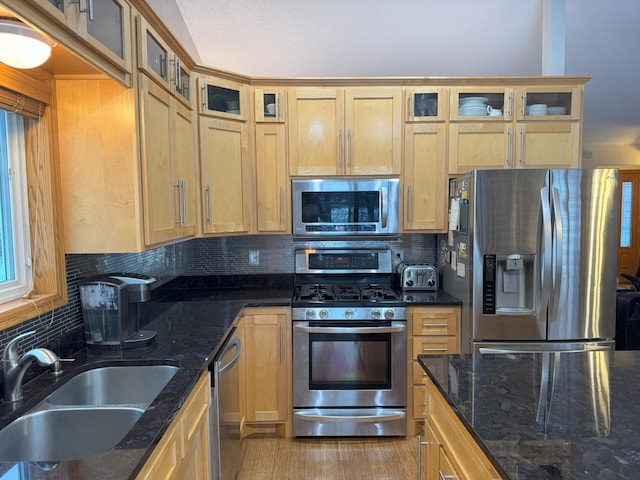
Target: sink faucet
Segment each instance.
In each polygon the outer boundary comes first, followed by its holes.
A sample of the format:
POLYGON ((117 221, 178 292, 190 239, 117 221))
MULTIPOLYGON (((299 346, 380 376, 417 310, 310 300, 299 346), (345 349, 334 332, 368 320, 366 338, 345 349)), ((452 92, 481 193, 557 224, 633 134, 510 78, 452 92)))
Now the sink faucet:
POLYGON ((28 336, 35 334, 35 331, 30 331, 19 335, 12 339, 7 345, 2 356, 2 368, 4 379, 4 402, 16 402, 22 398, 22 380, 25 373, 34 360, 43 366, 52 366, 55 373, 60 371, 60 365, 58 356, 50 350, 45 348, 37 348, 27 351, 21 358, 16 344, 21 340, 28 336))

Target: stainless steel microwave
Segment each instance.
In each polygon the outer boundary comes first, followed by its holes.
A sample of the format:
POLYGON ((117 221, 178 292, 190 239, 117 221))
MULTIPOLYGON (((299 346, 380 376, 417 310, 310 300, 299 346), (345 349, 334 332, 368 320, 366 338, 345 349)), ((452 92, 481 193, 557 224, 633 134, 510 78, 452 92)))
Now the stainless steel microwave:
POLYGON ((293 235, 298 237, 365 236, 398 235, 399 213, 398 199, 399 193, 399 179, 371 179, 367 178, 327 179, 292 179, 292 215, 293 235))

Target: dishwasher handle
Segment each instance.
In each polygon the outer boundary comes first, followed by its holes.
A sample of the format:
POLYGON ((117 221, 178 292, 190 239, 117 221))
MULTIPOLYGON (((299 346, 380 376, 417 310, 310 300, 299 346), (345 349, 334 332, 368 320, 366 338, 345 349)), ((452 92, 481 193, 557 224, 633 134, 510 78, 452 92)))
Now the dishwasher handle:
POLYGON ((242 344, 239 338, 236 335, 226 346, 220 356, 221 359, 227 352, 229 352, 232 348, 236 348, 236 351, 233 356, 226 364, 218 366, 217 369, 218 374, 221 374, 233 367, 237 362, 240 356, 242 349, 242 344))

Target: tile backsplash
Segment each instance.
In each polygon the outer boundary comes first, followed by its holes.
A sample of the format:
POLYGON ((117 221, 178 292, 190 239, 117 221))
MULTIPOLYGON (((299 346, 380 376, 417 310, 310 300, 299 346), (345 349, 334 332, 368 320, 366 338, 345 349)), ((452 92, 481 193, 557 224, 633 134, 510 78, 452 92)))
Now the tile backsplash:
POLYGON ((400 259, 412 263, 438 264, 437 235, 412 234, 381 240, 351 241, 332 241, 298 240, 289 235, 276 235, 200 238, 136 254, 66 255, 68 302, 65 306, 0 332, 0 351, 16 334, 35 329, 36 335, 21 342, 21 351, 44 344, 54 344, 60 336, 83 325, 78 284, 90 276, 113 272, 128 272, 143 273, 159 278, 177 275, 194 276, 201 275, 294 273, 294 250, 302 248, 390 248, 394 253, 394 259, 398 264, 400 259), (259 251, 259 265, 250 265, 249 259, 249 251, 259 251))

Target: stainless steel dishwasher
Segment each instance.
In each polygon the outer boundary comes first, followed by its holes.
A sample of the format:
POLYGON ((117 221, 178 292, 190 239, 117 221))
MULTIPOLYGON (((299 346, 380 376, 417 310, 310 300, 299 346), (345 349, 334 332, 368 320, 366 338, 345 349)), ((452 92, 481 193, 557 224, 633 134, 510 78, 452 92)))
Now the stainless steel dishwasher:
POLYGON ((241 443, 240 426, 241 428, 239 384, 239 359, 242 348, 241 341, 237 334, 237 330, 234 326, 210 367, 211 373, 212 401, 210 415, 211 480, 234 480, 240 464, 241 443))

